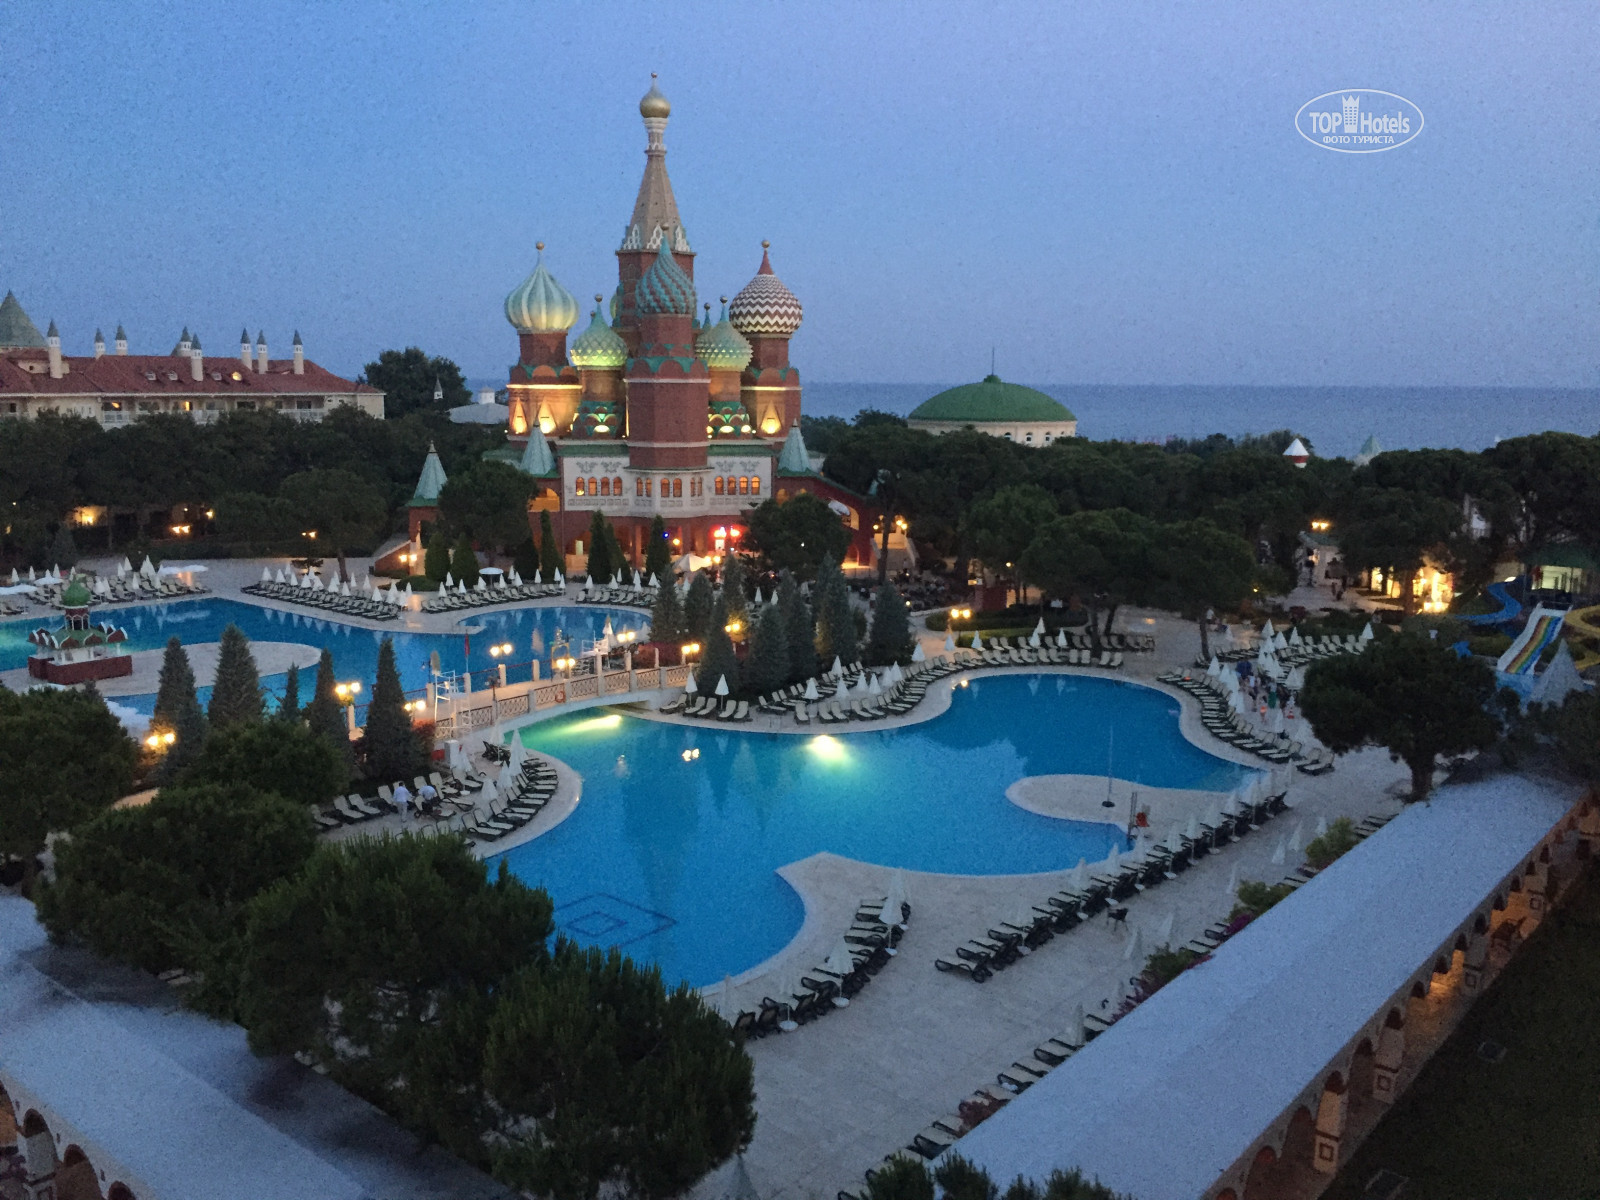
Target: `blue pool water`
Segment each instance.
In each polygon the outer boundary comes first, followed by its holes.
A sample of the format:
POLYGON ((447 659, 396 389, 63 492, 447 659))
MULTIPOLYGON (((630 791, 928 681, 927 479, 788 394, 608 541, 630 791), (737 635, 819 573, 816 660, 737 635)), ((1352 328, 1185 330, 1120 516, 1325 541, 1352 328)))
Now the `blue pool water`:
MULTIPOLYGON (((125 627, 132 650, 158 649, 174 634, 187 643, 215 642, 226 625, 235 624, 253 641, 295 642, 332 649, 339 679, 363 681, 370 695, 381 638, 392 635, 403 686, 412 691, 427 684, 430 654, 437 651, 443 672, 460 672, 468 667, 467 639, 460 634, 428 634, 357 627, 308 613, 288 612, 225 599, 201 598, 108 610, 93 618, 125 627)), ((476 672, 490 670, 495 660, 487 653, 491 645, 510 642, 514 648, 511 661, 526 664, 533 656, 542 659, 548 674, 549 646, 560 628, 577 652, 583 641, 598 639, 609 616, 615 631, 640 630, 648 623, 646 615, 637 611, 584 606, 482 610, 463 614, 464 623, 483 630, 470 636, 470 669, 476 672)), ((25 636, 40 623, 38 619, 0 622, 0 671, 24 666, 31 648, 25 636)), ((153 710, 154 693, 117 698, 119 703, 147 714, 153 710)), ((281 694, 285 676, 278 674, 262 679, 270 694, 281 694)), ((509 682, 527 680, 530 670, 525 664, 508 671, 509 682)), ((312 678, 302 671, 301 702, 310 697, 312 678)), ((60 624, 59 617, 42 622, 51 628, 60 624)), ((209 688, 200 689, 202 704, 209 699, 209 688)))
POLYGON ((1039 872, 1105 858, 1117 834, 1106 825, 1048 818, 1017 808, 1005 798, 1006 787, 1025 775, 1107 773, 1153 786, 1230 789, 1250 773, 1194 747, 1178 730, 1178 701, 1153 689, 1108 679, 1058 675, 979 678, 956 690, 948 713, 900 730, 796 736, 668 724, 598 712, 536 723, 519 731, 525 746, 563 759, 583 775, 583 801, 566 821, 538 839, 502 856, 519 877, 551 891, 560 929, 586 944, 621 945, 629 955, 659 962, 667 978, 702 985, 749 968, 780 950, 803 924, 803 903, 774 870, 820 851, 913 871, 979 875, 1039 872))

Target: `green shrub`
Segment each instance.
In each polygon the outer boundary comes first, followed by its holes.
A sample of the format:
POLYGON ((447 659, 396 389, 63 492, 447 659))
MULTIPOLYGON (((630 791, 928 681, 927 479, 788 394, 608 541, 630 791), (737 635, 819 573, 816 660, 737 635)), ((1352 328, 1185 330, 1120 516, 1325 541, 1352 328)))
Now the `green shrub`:
POLYGON ((1513 640, 1509 635, 1496 633, 1471 637, 1468 640, 1469 651, 1475 655, 1498 659, 1510 646, 1513 640))
POLYGON ((1200 959, 1200 954, 1185 947, 1175 949, 1163 944, 1148 956, 1141 976, 1148 993, 1153 993, 1170 982, 1200 959))
POLYGON ((1307 846, 1305 853, 1308 863, 1320 871, 1354 847, 1359 841, 1351 819, 1341 817, 1332 822, 1325 833, 1314 838, 1307 846))
POLYGON ((1431 633, 1438 642, 1445 645, 1451 645, 1469 638, 1471 629, 1465 622, 1445 614, 1418 614, 1403 619, 1400 631, 1428 637, 1431 633))
POLYGON ((1246 881, 1241 883, 1237 891, 1238 902, 1229 914, 1230 921, 1247 914, 1257 919, 1288 896, 1294 890, 1288 883, 1271 885, 1257 881, 1246 881))

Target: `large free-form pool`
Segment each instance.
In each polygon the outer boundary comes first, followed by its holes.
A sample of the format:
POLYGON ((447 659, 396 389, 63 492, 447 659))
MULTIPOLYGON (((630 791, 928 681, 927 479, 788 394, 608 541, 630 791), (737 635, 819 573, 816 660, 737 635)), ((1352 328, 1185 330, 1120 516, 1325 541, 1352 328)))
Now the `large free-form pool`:
MULTIPOLYGON (((160 649, 172 635, 187 643, 215 642, 227 624, 236 624, 252 641, 295 642, 332 649, 339 679, 363 681, 370 694, 380 640, 393 636, 402 684, 409 691, 427 684, 430 654, 438 652, 443 672, 459 672, 469 667, 476 672, 493 667, 489 646, 509 642, 514 646, 512 661, 523 664, 536 657, 548 664, 550 646, 559 628, 577 653, 583 642, 599 638, 608 617, 617 632, 642 629, 649 621, 643 612, 595 607, 525 607, 503 610, 476 610, 463 614, 462 623, 482 631, 471 634, 433 634, 359 627, 309 613, 284 611, 220 598, 195 599, 94 611, 93 617, 127 629, 131 650, 160 649)), ((0 622, 0 671, 23 667, 32 649, 26 635, 41 624, 54 628, 60 624, 59 616, 0 622)), ((155 694, 119 697, 117 702, 147 714, 153 710, 155 694)), ((262 678, 270 699, 281 694, 285 676, 278 674, 262 678)), ((302 671, 301 703, 310 698, 313 676, 302 671)), ((530 671, 525 664, 508 672, 511 683, 527 679, 530 671)), ((202 703, 209 701, 208 686, 199 690, 202 703)))
POLYGON ((955 690, 950 711, 916 726, 876 732, 788 735, 664 723, 596 711, 525 726, 519 733, 528 748, 559 757, 583 774, 583 795, 577 810, 554 830, 502 856, 517 876, 551 891, 559 929, 586 944, 619 945, 630 955, 659 962, 667 979, 705 985, 755 965, 782 949, 803 924, 803 903, 774 870, 820 851, 915 871, 980 875, 1040 872, 1104 858, 1118 835, 1111 826, 1033 815, 1006 800, 1006 788, 1024 776, 1050 774, 1106 775, 1156 786, 1230 790, 1251 773, 1196 748, 1178 730, 1179 703, 1158 690, 1104 678, 1061 675, 1012 675, 979 679, 955 690))

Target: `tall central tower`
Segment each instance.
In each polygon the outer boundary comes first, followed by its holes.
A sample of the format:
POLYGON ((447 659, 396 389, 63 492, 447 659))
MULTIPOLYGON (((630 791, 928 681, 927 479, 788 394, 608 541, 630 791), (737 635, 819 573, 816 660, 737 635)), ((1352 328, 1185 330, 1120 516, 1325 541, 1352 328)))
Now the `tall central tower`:
POLYGON ((681 220, 665 164, 664 135, 670 113, 670 104, 658 88, 652 74, 652 85, 638 106, 647 132, 646 164, 633 212, 617 255, 619 262, 619 289, 612 303, 618 331, 632 350, 637 344, 639 325, 636 294, 637 283, 651 265, 665 240, 675 262, 692 283, 694 272, 694 256, 681 220))

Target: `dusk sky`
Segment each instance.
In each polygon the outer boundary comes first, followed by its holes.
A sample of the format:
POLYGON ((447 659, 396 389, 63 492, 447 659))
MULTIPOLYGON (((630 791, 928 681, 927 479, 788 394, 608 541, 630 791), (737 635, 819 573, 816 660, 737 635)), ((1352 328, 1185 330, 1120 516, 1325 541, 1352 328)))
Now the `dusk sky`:
POLYGON ((956 382, 985 374, 993 345, 1003 376, 1040 383, 1600 385, 1600 8, 1593 4, 1037 5, 473 4, 48 4, 16 0, 0 9, 0 293, 12 288, 41 328, 54 317, 70 353, 88 353, 94 331, 125 323, 135 352, 166 351, 187 323, 211 353, 234 354, 241 325, 264 330, 277 357, 298 328, 311 358, 351 374, 383 348, 413 344, 456 359, 470 377, 503 378, 517 346, 501 306, 546 241, 546 264, 581 302, 615 287, 615 257, 645 159, 638 103, 655 70, 673 107, 667 157, 704 301, 735 292, 759 266, 761 238, 807 313, 792 352, 805 378, 818 381, 956 382), (1382 89, 1410 99, 1427 118, 1420 137, 1385 154, 1331 154, 1297 136, 1294 114, 1310 98, 1342 88, 1382 89))

